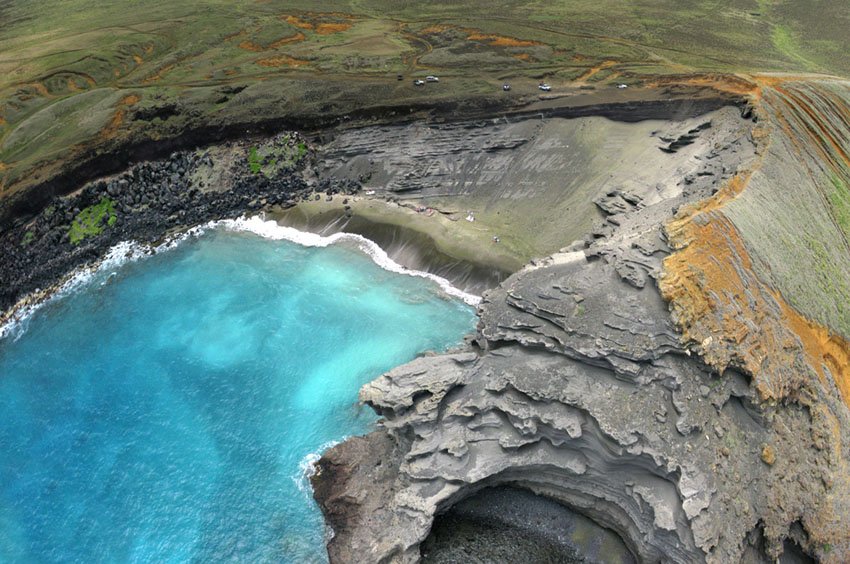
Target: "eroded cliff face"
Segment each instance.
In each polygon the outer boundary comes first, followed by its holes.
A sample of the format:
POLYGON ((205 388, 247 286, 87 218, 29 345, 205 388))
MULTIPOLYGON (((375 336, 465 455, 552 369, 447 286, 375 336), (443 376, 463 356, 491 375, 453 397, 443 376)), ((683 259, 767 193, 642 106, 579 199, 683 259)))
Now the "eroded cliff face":
MULTIPOLYGON (((350 439, 325 453, 314 481, 316 495, 335 534, 328 547, 332 562, 415 562, 436 515, 483 488, 507 483, 553 498, 618 533, 638 561, 715 562, 772 561, 794 546, 825 561, 842 562, 849 556, 847 447, 840 434, 850 423, 837 386, 845 360, 812 352, 811 343, 842 342, 783 301, 783 288, 762 278, 750 249, 722 208, 746 189, 780 132, 729 116, 715 122, 704 151, 681 160, 678 180, 642 190, 610 190, 596 202, 606 217, 585 240, 524 268, 484 296, 475 340, 467 350, 448 355, 424 357, 385 374, 361 390, 361 398, 385 418, 378 430, 365 437, 350 439)), ((784 162, 794 171, 799 163, 784 162)))
MULTIPOLYGON (((719 372, 730 366, 750 374, 760 400, 769 404, 795 404, 809 411, 812 423, 811 436, 794 429, 800 443, 826 454, 825 488, 814 505, 801 498, 786 508, 801 521, 815 547, 822 547, 824 559, 845 560, 850 552, 847 533, 850 516, 850 474, 846 468, 850 449, 846 435, 849 422, 847 406, 850 401, 850 343, 847 339, 848 293, 847 286, 850 258, 848 239, 850 197, 844 189, 850 177, 847 141, 850 137, 850 84, 835 80, 809 80, 787 77, 761 77, 752 81, 760 120, 759 157, 750 169, 730 180, 714 198, 684 210, 669 226, 670 242, 678 251, 666 260, 660 288, 670 303, 673 317, 694 349, 719 372)), ((783 523, 766 523, 769 529, 780 530, 783 523)), ((775 487, 784 489, 787 476, 781 477, 775 487)))

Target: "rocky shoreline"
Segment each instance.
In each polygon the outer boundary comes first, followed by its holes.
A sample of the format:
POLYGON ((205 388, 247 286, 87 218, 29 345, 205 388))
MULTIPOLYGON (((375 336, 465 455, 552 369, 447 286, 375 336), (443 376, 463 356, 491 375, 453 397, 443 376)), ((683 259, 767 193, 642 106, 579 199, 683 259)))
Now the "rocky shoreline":
MULTIPOLYGON (((371 173, 364 176, 357 166, 339 168, 340 159, 358 160, 369 143, 354 143, 353 154, 341 146, 365 132, 368 140, 371 131, 394 130, 400 127, 446 129, 458 143, 469 141, 464 132, 478 130, 494 120, 494 113, 507 123, 530 123, 545 117, 556 121, 598 116, 630 122, 674 116, 684 119, 741 101, 716 92, 684 89, 680 92, 667 91, 668 98, 653 97, 616 103, 594 103, 593 99, 578 101, 567 98, 521 105, 482 104, 461 118, 462 105, 397 108, 309 123, 312 127, 327 127, 311 137, 279 130, 290 121, 277 120, 230 126, 209 136, 209 140, 236 139, 195 149, 182 149, 152 160, 169 148, 197 145, 207 129, 201 128, 164 141, 129 142, 106 153, 83 156, 80 165, 3 203, 0 240, 0 311, 6 320, 20 307, 42 300, 76 269, 95 262, 115 243, 130 240, 152 244, 171 232, 214 220, 237 217, 245 213, 290 207, 307 198, 338 194, 354 194, 368 183, 371 173), (90 208, 99 206, 106 199, 116 219, 75 242, 70 241, 71 226, 90 208), (269 147, 292 161, 271 171, 251 171, 250 158, 251 148, 269 147), (274 136, 247 138, 238 135, 252 129, 274 136), (300 143, 311 150, 295 160, 292 153, 300 143), (132 166, 109 178, 97 175, 121 169, 119 161, 132 166), (436 112, 436 120, 421 121, 421 111, 436 112), (376 123, 393 124, 355 128, 355 124, 376 123)), ((416 164, 434 156, 413 154, 414 171, 409 163, 391 163, 398 174, 419 178, 405 180, 400 192, 390 185, 376 196, 381 200, 429 194, 440 176, 422 175, 416 164)), ((504 278, 504 265, 493 271, 479 263, 476 286, 504 278)), ((514 145, 495 146, 467 148, 467 153, 481 151, 490 155, 513 151, 514 145)), ((441 142, 437 152, 458 153, 441 142)))
POLYGON ((247 156, 253 144, 247 141, 208 148, 204 150, 174 152, 166 159, 141 163, 114 177, 91 182, 68 196, 56 198, 31 221, 8 230, 0 236, 0 261, 4 266, 0 274, 0 308, 7 317, 19 306, 43 299, 75 269, 94 263, 114 244, 129 240, 150 244, 156 243, 170 233, 215 220, 230 218, 276 206, 291 206, 319 189, 328 194, 354 192, 360 187, 354 182, 335 183, 310 179, 309 162, 313 156, 305 148, 307 142, 296 133, 282 133, 272 138, 255 142, 285 153, 304 152, 268 175, 252 171, 247 156), (103 216, 96 221, 90 217, 92 209, 103 209, 103 216), (75 228, 83 237, 75 240, 75 228))

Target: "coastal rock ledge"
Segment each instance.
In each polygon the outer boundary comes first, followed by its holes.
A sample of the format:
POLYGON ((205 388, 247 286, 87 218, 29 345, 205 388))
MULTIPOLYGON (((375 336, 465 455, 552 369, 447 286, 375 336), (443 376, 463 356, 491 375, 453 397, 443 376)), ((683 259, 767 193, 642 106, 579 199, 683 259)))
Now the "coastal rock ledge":
POLYGON ((733 366, 720 370, 705 363, 684 339, 658 289, 663 259, 671 254, 664 227, 681 206, 710 197, 741 168, 751 165, 759 143, 739 140, 717 154, 727 165, 724 175, 696 188, 668 190, 654 199, 619 198, 617 209, 603 209, 608 217, 595 236, 524 268, 484 295, 477 330, 466 349, 449 354, 424 356, 385 374, 363 388, 359 397, 382 417, 377 431, 343 442, 324 453, 313 479, 315 495, 334 534, 328 545, 331 562, 418 562, 422 546, 439 516, 463 500, 498 486, 525 489, 560 503, 618 534, 638 562, 768 562, 845 561, 850 549, 846 520, 847 478, 843 469, 847 448, 829 425, 848 428, 847 409, 839 402, 830 408, 835 418, 817 417, 817 410, 798 401, 764 401, 753 384, 753 375, 733 366))

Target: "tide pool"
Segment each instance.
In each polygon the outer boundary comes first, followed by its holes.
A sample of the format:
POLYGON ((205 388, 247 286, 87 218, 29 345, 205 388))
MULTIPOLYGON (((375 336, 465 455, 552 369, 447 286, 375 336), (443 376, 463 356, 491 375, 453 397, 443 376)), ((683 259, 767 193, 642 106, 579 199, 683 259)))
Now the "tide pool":
POLYGON ((325 561, 324 528, 304 475, 308 460, 330 442, 370 430, 376 415, 355 403, 360 385, 427 350, 442 350, 458 344, 474 325, 474 310, 459 300, 448 298, 433 281, 381 270, 366 254, 343 246, 312 248, 250 234, 213 229, 166 252, 99 272, 87 284, 37 310, 20 336, 0 339, 0 562, 159 562, 216 561, 308 563, 325 561))

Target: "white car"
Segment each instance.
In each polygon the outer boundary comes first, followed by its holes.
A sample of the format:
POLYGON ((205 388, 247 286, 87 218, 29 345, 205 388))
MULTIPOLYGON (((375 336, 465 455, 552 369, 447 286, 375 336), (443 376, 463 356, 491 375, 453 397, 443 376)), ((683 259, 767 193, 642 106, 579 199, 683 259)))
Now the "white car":
POLYGON ((540 83, 538 86, 539 89, 543 91, 551 91, 551 87, 549 84, 545 83, 540 83))
POLYGON ((429 75, 430 76, 426 76, 426 81, 429 82, 439 82, 439 78, 437 76, 429 75))
POLYGON ((425 84, 425 81, 419 79, 415 79, 413 83, 415 86, 421 86, 425 84))
POLYGON ((622 84, 618 84, 617 87, 619 89, 624 89, 628 88, 628 85, 624 84, 620 83, 622 84))

